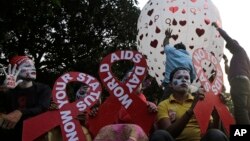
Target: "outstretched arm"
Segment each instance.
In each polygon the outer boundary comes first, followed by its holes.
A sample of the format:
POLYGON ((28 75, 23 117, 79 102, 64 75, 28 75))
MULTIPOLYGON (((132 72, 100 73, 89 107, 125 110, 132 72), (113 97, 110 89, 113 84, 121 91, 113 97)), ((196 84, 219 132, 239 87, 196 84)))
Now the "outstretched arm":
POLYGON ((164 39, 163 44, 164 48, 168 43, 169 45, 169 40, 171 37, 172 31, 169 27, 165 32, 165 38, 164 39))
POLYGON ((217 29, 220 34, 224 39, 224 40, 227 42, 226 47, 230 52, 234 54, 234 53, 240 51, 238 50, 244 51, 244 49, 240 46, 238 42, 230 37, 222 28, 220 28, 216 22, 213 22, 212 25, 213 26, 217 29))
POLYGON ((217 29, 220 34, 224 39, 226 42, 232 41, 232 39, 220 26, 215 22, 213 22, 212 25, 213 26, 217 29))

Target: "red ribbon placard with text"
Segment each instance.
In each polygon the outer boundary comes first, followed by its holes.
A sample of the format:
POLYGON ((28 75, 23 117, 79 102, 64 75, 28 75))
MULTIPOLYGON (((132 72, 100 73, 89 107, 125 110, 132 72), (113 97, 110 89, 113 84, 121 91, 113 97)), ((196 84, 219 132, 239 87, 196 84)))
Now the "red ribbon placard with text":
POLYGON ((229 133, 229 126, 234 123, 234 119, 226 106, 221 101, 219 96, 222 88, 223 82, 223 74, 220 65, 215 57, 210 53, 202 49, 196 49, 193 53, 193 63, 196 70, 197 75, 199 78, 199 80, 206 91, 205 98, 203 101, 199 101, 196 106, 194 110, 195 115, 199 124, 201 129, 201 133, 203 134, 206 132, 210 119, 211 114, 215 107, 222 121, 222 123, 225 128, 227 132, 228 135, 229 133), (206 61, 205 60, 211 62, 214 66, 216 70, 216 76, 213 82, 211 84, 209 81, 201 65, 202 61, 206 61))
POLYGON ((97 117, 89 120, 89 125, 90 125, 89 129, 91 133, 95 136, 98 132, 100 128, 104 127, 105 125, 112 124, 117 121, 118 113, 119 109, 123 106, 131 117, 133 121, 133 123, 138 125, 148 134, 153 125, 156 115, 155 113, 148 113, 147 103, 138 97, 135 93, 138 87, 142 82, 147 73, 147 68, 146 61, 143 55, 136 51, 126 51, 117 51, 106 56, 102 61, 99 70, 99 75, 103 84, 107 89, 109 91, 110 95, 101 106, 98 113, 97 117), (111 69, 112 64, 116 62, 122 60, 126 60, 134 62, 134 67, 132 73, 129 77, 125 82, 121 82, 117 80, 117 79, 112 72, 111 69))
POLYGON ((23 135, 22 140, 27 141, 32 141, 45 133, 46 133, 57 126, 60 126, 63 138, 64 141, 69 141, 73 140, 75 141, 79 140, 82 141, 86 141, 85 136, 82 130, 80 122, 75 117, 80 113, 85 111, 89 111, 92 106, 99 100, 102 90, 101 86, 98 80, 88 74, 76 72, 70 72, 64 74, 57 79, 54 85, 52 92, 53 97, 53 101, 58 104, 59 110, 45 112, 37 116, 24 121, 23 131, 23 135), (66 91, 66 87, 69 82, 73 82, 76 81, 81 82, 87 85, 90 89, 84 98, 77 100, 73 103, 69 103, 68 97, 66 91))

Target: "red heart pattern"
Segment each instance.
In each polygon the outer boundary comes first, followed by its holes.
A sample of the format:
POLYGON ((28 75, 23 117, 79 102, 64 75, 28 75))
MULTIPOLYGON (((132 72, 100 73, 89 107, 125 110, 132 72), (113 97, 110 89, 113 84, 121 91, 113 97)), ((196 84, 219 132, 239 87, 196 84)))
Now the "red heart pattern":
POLYGON ((172 38, 176 41, 178 39, 178 35, 172 35, 172 38))
MULTIPOLYGON (((212 21, 221 20, 214 18, 218 17, 217 12, 211 3, 211 0, 200 1, 196 0, 159 0, 155 1, 151 1, 144 6, 138 22, 138 37, 137 44, 139 49, 143 54, 148 55, 147 59, 149 66, 149 72, 151 76, 156 77, 157 83, 160 85, 164 77, 163 75, 164 69, 164 59, 157 59, 157 63, 153 56, 165 57, 162 44, 164 37, 164 33, 167 28, 172 29, 172 38, 169 43, 174 44, 182 42, 187 46, 187 50, 191 55, 196 48, 202 48, 207 49, 208 43, 213 41, 214 42, 209 49, 213 49, 211 51, 215 52, 215 55, 218 59, 222 57, 220 55, 223 50, 223 44, 220 37, 213 34, 217 33, 212 31, 211 25, 212 21), (202 46, 197 46, 197 40, 202 40, 204 41, 202 46), (211 33, 214 36, 210 36, 211 33), (157 18, 154 16, 157 15, 157 18), (147 28, 144 26, 147 25, 147 28)), ((205 66, 206 70, 211 71, 212 67, 205 66)), ((199 81, 194 81, 194 85, 199 85, 199 81)))
POLYGON ((152 41, 151 40, 150 46, 154 48, 156 48, 158 44, 158 40, 156 39, 152 41))
POLYGON ((196 31, 197 34, 200 38, 205 32, 205 30, 203 29, 197 28, 196 31))
POLYGON ((171 11, 173 13, 177 12, 179 8, 180 7, 174 6, 170 7, 169 6, 169 11, 171 11))
POLYGON ((181 26, 185 26, 186 24, 186 20, 180 20, 179 23, 181 26))
POLYGON ((210 24, 210 20, 208 19, 204 19, 204 21, 208 26, 210 24))

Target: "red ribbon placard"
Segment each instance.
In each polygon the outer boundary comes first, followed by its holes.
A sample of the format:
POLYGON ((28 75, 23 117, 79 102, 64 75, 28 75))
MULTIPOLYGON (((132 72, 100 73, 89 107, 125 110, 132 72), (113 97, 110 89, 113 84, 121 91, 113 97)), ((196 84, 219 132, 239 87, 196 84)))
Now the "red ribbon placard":
POLYGON ((117 122, 118 112, 122 105, 126 110, 132 119, 134 124, 139 125, 146 132, 144 133, 148 133, 153 125, 156 115, 155 113, 148 113, 147 103, 138 97, 135 93, 138 87, 142 82, 147 73, 147 68, 146 61, 142 54, 136 51, 124 50, 126 51, 117 51, 108 55, 103 59, 99 68, 99 75, 103 84, 107 89, 109 91, 110 95, 100 107, 97 117, 89 120, 89 125, 90 125, 89 129, 91 133, 95 136, 101 128, 109 124, 113 124, 116 120, 117 122), (134 67, 132 73, 129 77, 125 82, 120 82, 114 75, 111 70, 112 64, 116 62, 122 60, 126 60, 134 62, 134 67))
POLYGON ((226 106, 221 101, 219 97, 222 88, 223 82, 223 74, 220 65, 215 57, 210 53, 202 49, 196 49, 193 53, 193 63, 196 70, 197 76, 198 76, 202 86, 203 86, 206 92, 204 100, 198 102, 194 110, 195 115, 201 129, 201 133, 204 134, 206 131, 210 120, 210 116, 215 107, 222 121, 222 123, 225 128, 227 132, 228 135, 229 133, 229 126, 234 123, 234 119, 226 106), (215 66, 216 72, 216 76, 213 82, 211 84, 209 81, 202 68, 201 63, 206 60, 210 62, 215 66))
POLYGON ((85 111, 89 111, 92 106, 99 100, 102 90, 101 86, 98 80, 91 76, 87 74, 78 72, 70 72, 64 74, 57 79, 52 90, 53 100, 58 104, 59 110, 46 112, 37 116, 24 121, 23 132, 23 141, 32 141, 57 126, 60 126, 62 132, 63 140, 68 141, 74 140, 78 140, 85 141, 85 136, 82 130, 80 122, 75 118, 78 114, 85 111), (67 94, 66 89, 67 84, 76 81, 81 82, 87 85, 90 89, 84 98, 77 100, 73 103, 69 103, 67 94))

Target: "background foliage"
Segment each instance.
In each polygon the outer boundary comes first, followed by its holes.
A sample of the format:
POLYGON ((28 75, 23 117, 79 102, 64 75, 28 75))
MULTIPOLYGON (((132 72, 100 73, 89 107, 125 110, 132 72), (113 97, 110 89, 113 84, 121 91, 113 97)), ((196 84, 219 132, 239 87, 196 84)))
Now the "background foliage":
MULTIPOLYGON (((8 58, 14 55, 29 55, 35 62, 38 75, 38 81, 49 84, 52 87, 56 79, 65 72, 72 71, 80 71, 91 75, 99 79, 98 70, 102 58, 112 52, 118 50, 126 49, 136 50, 137 21, 140 14, 140 10, 137 6, 137 0, 0 0, 0 64, 8 65, 8 58)), ((158 86, 154 79, 148 78, 152 81, 150 87, 144 90, 150 101, 157 101, 162 96, 162 90, 158 86)), ((112 65, 112 71, 116 74, 119 79, 122 79, 124 73, 131 69, 131 62, 124 62, 112 65)), ((232 111, 232 103, 228 102, 229 109, 232 111)), ((230 97, 228 101, 232 99, 230 97)))
MULTIPOLYGON (((48 84, 52 87, 56 79, 65 72, 71 71, 78 71, 86 73, 98 78, 98 69, 102 58, 112 52, 118 50, 126 49, 136 50, 137 21, 141 10, 137 6, 137 0, 0 0, 0 51, 1 55, 0 60, 2 64, 8 64, 8 58, 14 55, 29 55, 35 62, 38 76, 37 80, 48 84)), ((123 62, 114 65, 113 70, 115 74, 120 77, 130 68, 123 67, 130 63, 123 62)))
POLYGON ((2 0, 0 10, 0 33, 1 63, 7 63, 6 60, 14 54, 27 55, 34 59, 38 73, 38 80, 48 82, 53 83, 54 78, 59 75, 70 70, 77 70, 96 76, 100 61, 102 57, 116 50, 123 49, 136 49, 137 20, 141 10, 136 6, 137 0, 2 0))

